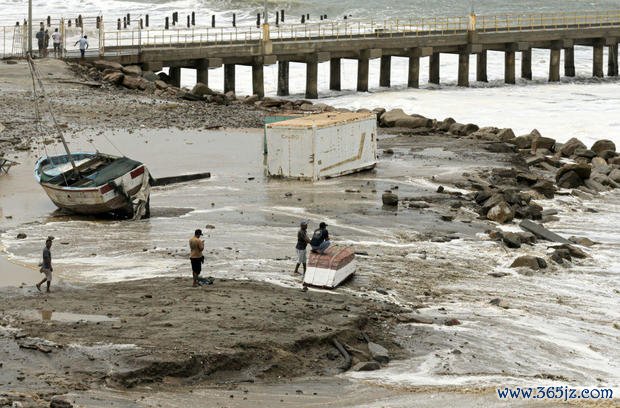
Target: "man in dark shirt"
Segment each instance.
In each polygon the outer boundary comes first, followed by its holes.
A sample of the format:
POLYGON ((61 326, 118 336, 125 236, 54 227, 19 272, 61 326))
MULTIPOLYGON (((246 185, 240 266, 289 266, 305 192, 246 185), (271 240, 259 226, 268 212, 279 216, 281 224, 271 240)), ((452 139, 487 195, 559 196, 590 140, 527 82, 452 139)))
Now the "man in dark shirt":
POLYGON ((43 27, 41 27, 40 31, 37 32, 36 36, 38 47, 39 52, 39 56, 40 58, 44 57, 45 49, 45 32, 43 27))
POLYGON ((306 254, 306 249, 307 245, 310 241, 307 235, 307 229, 308 225, 307 221, 302 221, 300 225, 300 230, 298 231, 296 248, 297 254, 297 263, 295 268, 295 272, 297 275, 299 268, 300 264, 303 265, 304 277, 306 272, 307 267, 306 254))
POLYGON ((50 287, 52 278, 52 270, 53 272, 52 264, 51 249, 53 238, 49 236, 46 241, 46 244, 43 250, 43 259, 41 268, 40 272, 45 274, 45 278, 40 282, 36 284, 36 288, 41 292, 41 285, 47 281, 47 293, 51 292, 50 291, 50 287))
POLYGON ((329 239, 329 234, 327 228, 326 230, 327 224, 324 222, 320 222, 319 229, 315 230, 312 238, 310 242, 311 247, 313 252, 317 252, 323 254, 328 247, 329 247, 331 243, 329 239))

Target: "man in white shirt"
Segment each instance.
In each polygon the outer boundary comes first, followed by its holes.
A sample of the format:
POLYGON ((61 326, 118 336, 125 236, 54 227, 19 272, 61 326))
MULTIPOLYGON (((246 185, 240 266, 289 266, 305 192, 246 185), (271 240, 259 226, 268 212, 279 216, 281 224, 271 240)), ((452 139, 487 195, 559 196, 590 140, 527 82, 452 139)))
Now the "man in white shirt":
POLYGON ((53 42, 54 56, 57 58, 61 56, 61 36, 58 30, 58 28, 56 28, 54 33, 51 35, 53 42))
POLYGON ((74 45, 77 45, 79 42, 79 47, 82 59, 84 58, 86 49, 88 49, 89 45, 87 39, 87 35, 85 35, 77 41, 76 42, 74 45))

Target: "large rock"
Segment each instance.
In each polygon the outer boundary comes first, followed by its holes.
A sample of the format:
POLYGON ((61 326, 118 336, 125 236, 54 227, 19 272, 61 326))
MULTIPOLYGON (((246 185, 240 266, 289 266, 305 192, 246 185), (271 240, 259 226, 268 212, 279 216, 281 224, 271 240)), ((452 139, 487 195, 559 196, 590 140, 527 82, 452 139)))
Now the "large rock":
POLYGON ((442 131, 447 132, 452 124, 456 123, 456 122, 453 118, 449 117, 438 123, 437 128, 438 131, 442 131))
POLYGON ((597 155, 594 151, 587 149, 582 148, 578 148, 574 150, 574 155, 578 157, 583 157, 591 160, 593 158, 597 156, 597 155))
POLYGON ((532 142, 536 144, 536 149, 540 150, 541 149, 547 149, 551 151, 554 151, 555 143, 556 145, 556 140, 551 138, 541 136, 541 137, 537 139, 539 140, 532 142))
POLYGON ((115 70, 119 71, 123 69, 123 66, 119 63, 111 61, 102 60, 98 60, 93 62, 94 66, 101 71, 108 69, 115 70))
POLYGON ((580 148, 587 149, 587 148, 579 139, 575 138, 570 138, 567 142, 563 144, 559 151, 560 154, 565 157, 569 157, 573 155, 576 149, 580 148))
POLYGON ((512 268, 524 267, 529 268, 535 270, 543 269, 547 267, 547 264, 545 260, 541 258, 533 256, 526 255, 516 258, 510 266, 512 268))
POLYGON ((157 89, 158 89, 162 90, 167 88, 171 85, 169 85, 165 82, 161 80, 156 80, 154 83, 157 89))
POLYGON ((262 101, 261 106, 265 108, 275 107, 279 107, 287 102, 287 101, 282 99, 270 97, 265 97, 262 101))
POLYGON ((380 118, 380 125, 384 127, 394 127, 397 120, 406 120, 411 117, 405 113, 402 109, 393 109, 382 114, 380 118))
POLYGON ((521 244, 521 239, 519 235, 515 233, 511 232, 506 232, 502 233, 502 240, 507 247, 516 249, 521 247, 522 243, 521 244))
POLYGON ((372 371, 380 369, 381 367, 379 363, 375 361, 371 361, 369 362, 361 362, 352 367, 353 372, 354 371, 372 371))
POLYGON ((526 134, 528 135, 523 135, 516 137, 508 142, 514 145, 519 149, 530 149, 532 144, 532 140, 533 138, 531 134, 526 134))
POLYGON ((600 157, 593 157, 591 161, 591 165, 595 168, 607 167, 608 165, 607 161, 604 159, 600 157))
POLYGON ((568 189, 578 187, 584 184, 584 182, 575 171, 567 171, 558 179, 557 183, 558 187, 568 189))
POLYGON ((122 68, 122 72, 127 75, 132 76, 142 76, 142 70, 140 66, 136 65, 130 65, 122 68))
POLYGON ((589 164, 581 163, 577 163, 575 164, 565 164, 557 171, 556 176, 556 181, 559 181, 563 175, 569 172, 574 172, 583 180, 587 179, 590 177, 592 169, 589 164))
POLYGON ((159 78, 154 72, 150 71, 143 71, 142 73, 142 77, 146 80, 151 81, 149 82, 154 82, 158 80, 159 80, 159 78))
POLYGON ((550 199, 554 197, 556 190, 555 186, 554 185, 551 181, 545 180, 540 180, 534 184, 531 188, 536 191, 542 194, 547 198, 550 199))
POLYGON ((383 205, 390 206, 398 206, 399 199, 397 195, 393 193, 389 192, 385 192, 384 194, 383 192, 382 199, 383 205))
POLYGON ((515 135, 512 129, 510 128, 506 128, 498 131, 496 135, 496 139, 503 142, 507 142, 514 139, 515 135))
POLYGON ((108 82, 113 84, 118 85, 122 83, 124 78, 124 74, 118 71, 114 71, 104 75, 102 79, 106 82, 108 82))
POLYGON ((611 151, 616 152, 616 147, 614 142, 610 140, 604 139, 595 142, 592 146, 590 150, 591 150, 600 155, 601 152, 606 151, 611 151))
POLYGON ((514 212, 510 206, 506 202, 502 202, 497 205, 491 208, 486 215, 487 219, 500 223, 506 223, 511 221, 514 217, 514 212))
POLYGON ((450 126, 449 131, 449 133, 453 135, 462 136, 467 136, 479 130, 478 126, 474 124, 468 124, 454 123, 450 126))
POLYGON ((122 85, 130 89, 139 89, 143 80, 141 77, 131 76, 129 76, 125 75, 122 81, 122 85))
POLYGON ((400 127, 413 129, 418 128, 432 128, 432 120, 430 119, 419 116, 408 116, 406 117, 398 118, 394 123, 394 127, 400 127))
POLYGON ((199 82, 197 82, 194 86, 191 91, 192 94, 196 96, 203 97, 206 95, 213 95, 214 93, 206 84, 199 82))
POLYGON ((617 183, 620 183, 620 169, 616 168, 611 171, 608 176, 610 179, 617 183))
POLYGON ((370 353, 373 359, 374 360, 380 363, 388 363, 390 359, 388 350, 384 347, 378 344, 373 342, 368 342, 368 348, 370 353))

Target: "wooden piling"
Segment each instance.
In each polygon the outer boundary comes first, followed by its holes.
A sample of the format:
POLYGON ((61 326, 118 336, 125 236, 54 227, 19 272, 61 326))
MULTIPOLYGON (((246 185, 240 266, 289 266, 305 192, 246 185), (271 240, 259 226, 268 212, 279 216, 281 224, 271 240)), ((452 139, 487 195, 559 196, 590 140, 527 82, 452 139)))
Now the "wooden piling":
POLYGON ((216 27, 216 19, 215 15, 212 15, 211 23, 211 27, 214 28, 216 27))
POLYGON ((237 14, 233 13, 232 18, 232 27, 236 27, 236 15, 237 14))
POLYGON ((527 79, 530 80, 532 79, 532 69, 531 65, 532 63, 532 51, 533 50, 530 49, 522 51, 521 68, 521 78, 527 79))
POLYGON ((149 16, 147 13, 145 16, 145 25, 148 29, 149 25, 149 16))
POLYGON ((341 58, 330 58, 330 90, 334 90, 339 91, 341 90, 341 58))
POLYGON ((608 45, 608 71, 607 76, 618 76, 618 44, 616 43, 614 44, 608 45))
POLYGON ((225 93, 229 91, 235 91, 235 64, 224 64, 224 91, 225 93))
POLYGON ((488 82, 487 71, 487 50, 484 50, 477 54, 476 75, 476 81, 481 82, 488 82))
POLYGON ((260 24, 261 20, 260 13, 257 13, 256 25, 258 29, 259 27, 260 29, 260 24))
POLYGON ((47 27, 50 27, 51 25, 51 16, 47 16, 47 27))
POLYGON ((469 61, 470 59, 469 52, 465 51, 461 51, 459 54, 458 75, 458 79, 457 84, 461 87, 469 87, 469 61))
POLYGON ((388 56, 381 56, 380 65, 380 87, 390 87, 391 83, 391 56, 387 55, 388 56))
POLYGON ((564 50, 564 75, 567 77, 574 77, 575 75, 574 51, 574 46, 569 46, 571 47, 565 47, 564 50))
POLYGON ((434 52, 430 55, 429 68, 429 82, 435 84, 440 84, 440 53, 434 52))
POLYGON ((285 10, 283 9, 281 10, 280 11, 280 20, 283 24, 285 21, 285 10))
MULTIPOLYGON (((126 18, 127 16, 127 25, 131 25, 131 18, 130 13, 127 13, 126 18)), ((81 21, 81 17, 80 15, 80 19, 81 21)))
POLYGON ((193 26, 197 25, 195 23, 195 11, 192 11, 191 16, 191 25, 193 26))
POLYGON ((168 30, 169 28, 169 17, 165 17, 165 29, 168 30))
POLYGON ((414 51, 410 51, 408 69, 408 88, 419 88, 419 80, 420 64, 420 60, 419 53, 414 51))
POLYGON ((550 51, 549 79, 549 82, 560 82, 560 62, 561 48, 552 48, 550 51))
POLYGON ((603 69, 603 41, 596 41, 593 47, 593 76, 596 77, 601 78, 604 76, 603 69))
POLYGON ((289 61, 278 61, 278 77, 277 96, 289 96, 289 65, 290 65, 289 61))
POLYGON ((301 24, 304 24, 305 22, 305 15, 302 15, 301 18, 301 24))
POLYGON ((516 84, 515 61, 515 51, 511 50, 507 50, 505 53, 505 84, 516 84))
POLYGON ((252 65, 252 80, 253 94, 258 96, 260 98, 264 98, 264 69, 263 62, 262 61, 258 62, 254 62, 252 65))

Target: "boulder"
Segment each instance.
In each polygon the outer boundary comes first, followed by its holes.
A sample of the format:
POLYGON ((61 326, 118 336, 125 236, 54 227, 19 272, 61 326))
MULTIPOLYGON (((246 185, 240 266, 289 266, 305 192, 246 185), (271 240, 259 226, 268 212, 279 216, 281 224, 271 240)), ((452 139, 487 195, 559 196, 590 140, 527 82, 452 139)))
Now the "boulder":
POLYGON ((378 344, 373 342, 368 342, 368 348, 370 353, 373 359, 374 360, 380 363, 388 363, 390 359, 388 350, 382 346, 378 344))
POLYGON ((598 154, 599 154, 604 151, 611 151, 616 152, 616 147, 614 142, 610 140, 604 139, 596 141, 593 145, 592 144, 591 150, 598 154))
POLYGON ((593 159, 592 157, 591 164, 593 168, 609 167, 608 166, 607 160, 604 159, 600 157, 594 157, 593 159))
POLYGON ((236 100, 236 96, 235 92, 231 90, 231 91, 226 92, 224 95, 225 99, 230 102, 236 100))
POLYGON ((393 109, 382 114, 380 118, 380 125, 384 127, 394 127, 397 120, 406 120, 411 117, 405 113, 402 109, 393 109))
POLYGON ((102 60, 98 60, 93 62, 93 64, 98 70, 102 71, 108 69, 119 71, 123 69, 123 66, 119 63, 111 61, 102 60))
POLYGON ((51 401, 49 407, 52 408, 73 408, 73 404, 59 396, 54 396, 51 401))
POLYGON ((142 70, 140 66, 136 65, 130 65, 122 68, 122 72, 127 75, 132 76, 142 76, 142 70))
POLYGON ((503 142, 507 142, 514 139, 515 135, 512 129, 508 128, 506 128, 498 131, 496 135, 496 139, 503 142))
POLYGON ((506 245, 507 247, 516 249, 521 247, 522 243, 519 235, 515 233, 511 232, 504 232, 502 235, 502 240, 506 245))
POLYGON ((518 233, 517 234, 522 244, 527 244, 532 245, 536 243, 537 239, 535 235, 529 232, 520 232, 518 233))
POLYGON ((270 97, 265 97, 262 102, 262 106, 266 108, 273 107, 278 107, 282 105, 288 101, 282 99, 270 97))
POLYGON ((584 180, 589 178, 591 174, 592 169, 589 164, 575 163, 577 164, 565 164, 557 171, 556 176, 556 181, 559 181, 563 175, 569 172, 575 172, 580 179, 584 180))
POLYGON ((578 248, 573 245, 567 244, 561 244, 563 245, 552 247, 555 249, 564 249, 568 251, 572 257, 576 258, 583 259, 588 257, 588 254, 582 250, 578 248))
POLYGON ((597 155, 594 151, 587 149, 582 148, 578 148, 574 150, 574 155, 578 157, 583 157, 591 160, 593 158, 597 156, 597 155))
POLYGON ((388 206, 398 206, 399 199, 398 195, 395 194, 390 192, 387 192, 383 193, 382 198, 383 205, 388 206))
POLYGON ((167 83, 161 80, 156 80, 154 83, 157 89, 161 89, 160 90, 168 88, 169 86, 167 83))
POLYGON ((598 192, 604 192, 609 190, 609 189, 599 182, 592 179, 588 179, 584 180, 584 185, 589 189, 598 192))
POLYGON ((159 80, 159 78, 154 72, 150 71, 143 71, 142 73, 142 77, 146 80, 152 82, 159 80))
POLYGON ((531 188, 534 190, 542 194, 547 198, 550 199, 554 197, 556 189, 554 185, 551 181, 545 180, 538 180, 531 188))
POLYGON ((617 157, 618 155, 618 153, 614 151, 608 150, 603 150, 597 155, 600 157, 606 160, 617 157))
POLYGON ((500 203, 491 208, 486 215, 487 219, 500 223, 506 223, 511 221, 514 217, 514 212, 510 206, 505 202, 500 202, 500 203))
POLYGON ((133 76, 129 76, 125 75, 122 81, 122 85, 129 89, 137 89, 139 88, 142 81, 142 77, 133 76))
POLYGON ((550 258, 555 262, 559 264, 563 264, 564 260, 571 261, 572 261, 572 258, 569 251, 566 249, 557 249, 551 254, 550 258))
POLYGON ((16 239, 25 239, 27 238, 27 234, 23 233, 18 233, 16 237, 16 239))
POLYGON ((527 255, 516 258, 510 266, 512 268, 524 267, 529 268, 535 270, 543 269, 547 267, 547 262, 543 259, 538 257, 527 255))
POLYGON ((249 95, 251 96, 247 96, 244 100, 243 98, 243 103, 248 105, 252 105, 253 104, 259 100, 259 96, 257 95, 249 95))
POLYGON ((381 367, 379 363, 375 361, 372 361, 368 362, 361 362, 353 366, 352 369, 354 371, 372 371, 380 369, 381 367))
POLYGON ((453 135, 462 136, 466 136, 471 134, 479 130, 478 126, 474 124, 467 124, 453 123, 449 128, 449 133, 453 135))
POLYGON ((615 166, 620 166, 620 156, 618 157, 616 157, 608 158, 608 164, 615 166))
POLYGON ((456 122, 453 118, 449 117, 438 123, 437 128, 438 131, 442 131, 447 132, 452 124, 456 123, 456 122))
POLYGON ((537 151, 538 150, 544 149, 548 149, 549 151, 553 151, 556 143, 556 140, 551 138, 545 137, 540 136, 535 143, 537 151))
POLYGON ((194 86, 191 91, 192 94, 199 97, 203 97, 206 95, 213 95, 214 93, 206 84, 199 82, 197 82, 194 86))
POLYGON ((612 180, 617 183, 620 183, 620 169, 616 168, 617 169, 613 169, 608 175, 608 177, 612 180))
POLYGON ((428 128, 432 128, 432 120, 427 118, 416 116, 406 116, 408 117, 398 118, 394 123, 394 127, 400 127, 413 129, 425 127, 428 128))
POLYGON ((580 148, 587 149, 587 148, 579 139, 575 138, 570 138, 567 142, 563 144, 559 150, 560 155, 565 157, 569 157, 573 155, 576 149, 580 148))
POLYGON ((306 103, 300 105, 299 109, 303 111, 312 112, 319 112, 323 109, 319 106, 316 106, 312 104, 306 103))
POLYGON ((578 245, 589 247, 594 246, 596 243, 588 238, 587 237, 583 237, 571 236, 568 240, 578 245))
POLYGON ((113 83, 111 84, 118 85, 122 83, 124 78, 124 74, 120 72, 116 71, 114 71, 104 75, 102 79, 106 82, 113 83))
POLYGON ((533 138, 531 134, 526 134, 528 135, 522 135, 514 138, 507 143, 509 143, 514 145, 519 149, 530 149, 532 144, 532 140, 533 138))
POLYGON ((575 171, 568 171, 561 176, 557 182, 558 187, 562 188, 566 188, 568 189, 578 187, 583 185, 583 181, 575 171))

